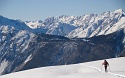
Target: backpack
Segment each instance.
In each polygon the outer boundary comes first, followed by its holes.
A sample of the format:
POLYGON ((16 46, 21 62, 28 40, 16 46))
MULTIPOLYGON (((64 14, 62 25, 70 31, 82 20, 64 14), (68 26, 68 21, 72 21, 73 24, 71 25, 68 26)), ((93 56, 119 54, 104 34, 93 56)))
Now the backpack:
POLYGON ((104 60, 103 65, 107 66, 109 64, 107 63, 109 62, 105 61, 104 60))

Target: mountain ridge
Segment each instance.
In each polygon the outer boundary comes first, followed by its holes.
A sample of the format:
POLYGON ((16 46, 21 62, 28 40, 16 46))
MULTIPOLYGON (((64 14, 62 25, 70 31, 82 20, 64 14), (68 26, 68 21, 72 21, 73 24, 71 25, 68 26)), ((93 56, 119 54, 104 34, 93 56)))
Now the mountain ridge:
POLYGON ((112 12, 108 11, 109 12, 104 12, 101 14, 100 15, 96 14, 92 14, 80 16, 68 16, 64 15, 57 17, 50 17, 46 19, 44 20, 46 21, 26 22, 25 22, 29 27, 34 29, 38 29, 45 32, 41 32, 44 33, 52 35, 59 35, 64 36, 70 38, 83 38, 90 37, 98 35, 103 35, 107 34, 112 33, 120 29, 121 28, 125 28, 125 20, 124 22, 125 16, 125 12, 121 9, 117 9, 119 10, 116 10, 112 12), (64 28, 67 28, 65 27, 74 28, 70 30, 64 28), (111 29, 113 28, 119 28, 117 29, 111 29), (63 32, 65 31, 70 31, 68 32, 63 32), (62 25, 63 23, 63 27, 62 25))
POLYGON ((17 71, 26 70, 26 69, 37 68, 37 67, 43 67, 43 66, 64 65, 64 64, 74 64, 74 63, 86 62, 87 61, 99 60, 99 59, 115 58, 115 57, 125 56, 125 27, 124 19, 125 19, 124 12, 121 11, 121 10, 118 10, 114 12, 106 12, 99 16, 93 14, 75 17, 72 16, 60 16, 60 17, 58 17, 61 20, 55 19, 55 17, 52 17, 45 20, 45 21, 38 21, 38 22, 31 26, 34 26, 34 28, 30 28, 23 21, 9 19, 2 16, 0 16, 0 73, 2 75, 17 71), (73 37, 69 37, 69 33, 71 33, 71 32, 76 35, 72 35, 73 37), (94 35, 91 37, 92 34, 93 34, 93 31, 96 35, 94 35), (100 31, 101 34, 98 34, 98 30, 100 31), (37 26, 37 24, 39 22, 39 25, 37 26), (106 31, 111 33, 106 33, 106 31), (86 34, 84 32, 87 32, 88 34, 86 34), (104 20, 104 18, 108 20, 104 20), (35 24, 37 27, 35 28, 35 24), (110 17, 107 16, 108 14, 110 17), (98 19, 95 19, 95 18, 98 18, 98 19), (111 18, 113 16, 113 18, 111 18), (83 34, 82 36, 81 34, 83 34), (101 29, 98 29, 101 28, 101 29), (85 38, 84 38, 85 35, 85 38))

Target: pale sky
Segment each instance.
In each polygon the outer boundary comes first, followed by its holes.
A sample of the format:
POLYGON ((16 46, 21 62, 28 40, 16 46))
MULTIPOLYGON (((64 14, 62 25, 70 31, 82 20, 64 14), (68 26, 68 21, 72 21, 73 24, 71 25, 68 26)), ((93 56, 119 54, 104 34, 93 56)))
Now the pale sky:
POLYGON ((119 9, 123 9, 125 12, 125 0, 0 0, 0 15, 1 15, 8 18, 15 19, 19 19, 25 21, 41 20, 45 20, 47 17, 52 16, 69 15, 74 15, 78 16, 86 14, 91 14, 93 13, 100 14, 107 11, 113 11, 119 9))

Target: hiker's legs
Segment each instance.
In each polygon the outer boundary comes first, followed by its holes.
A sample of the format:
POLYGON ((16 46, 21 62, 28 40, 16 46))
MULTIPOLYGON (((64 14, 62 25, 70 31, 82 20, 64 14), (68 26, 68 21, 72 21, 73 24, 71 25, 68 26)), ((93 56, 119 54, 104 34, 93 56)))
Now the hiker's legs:
POLYGON ((107 72, 107 66, 105 66, 105 72, 107 72))

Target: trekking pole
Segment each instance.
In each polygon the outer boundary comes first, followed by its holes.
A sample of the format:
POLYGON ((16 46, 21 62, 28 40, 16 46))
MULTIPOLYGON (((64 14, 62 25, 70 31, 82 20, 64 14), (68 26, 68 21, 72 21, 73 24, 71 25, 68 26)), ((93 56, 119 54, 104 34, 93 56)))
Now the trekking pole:
POLYGON ((102 64, 101 66, 101 73, 102 71, 102 64))
POLYGON ((109 67, 109 71, 111 72, 110 65, 109 67))

